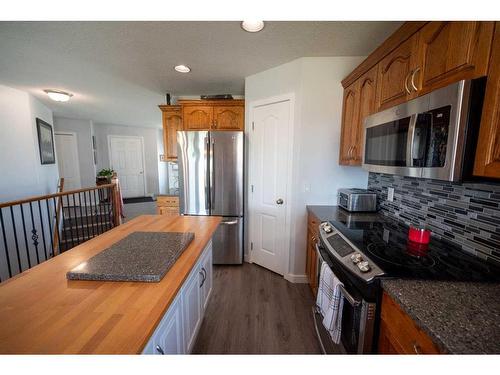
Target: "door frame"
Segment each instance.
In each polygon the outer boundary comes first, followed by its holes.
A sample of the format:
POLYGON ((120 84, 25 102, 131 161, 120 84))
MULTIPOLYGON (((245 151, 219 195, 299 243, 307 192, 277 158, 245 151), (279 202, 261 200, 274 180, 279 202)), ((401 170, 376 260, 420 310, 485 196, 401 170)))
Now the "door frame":
MULTIPOLYGON (((108 148, 108 154, 109 166, 111 167, 112 162, 111 141, 112 138, 133 138, 141 140, 142 158, 143 158, 142 163, 143 174, 142 175, 144 191, 143 192, 143 197, 146 197, 147 188, 146 169, 145 157, 144 138, 143 136, 131 136, 125 135, 109 134, 108 136, 107 134, 108 148)), ((117 177, 120 178, 120 176, 117 177)))
MULTIPOLYGON (((76 144, 76 151, 78 179, 79 185, 81 189, 82 187, 81 177, 80 164, 80 160, 78 148, 78 136, 76 132, 60 131, 55 131, 54 133, 54 137, 58 135, 69 135, 74 137, 76 144)), ((58 172, 60 175, 59 166, 59 158, 57 158, 58 162, 58 172)), ((56 147, 56 156, 57 154, 57 145, 56 147)), ((55 144, 57 140, 54 139, 55 144)))
POLYGON ((284 200, 287 202, 285 213, 285 226, 284 230, 285 240, 284 249, 285 251, 283 263, 283 277, 290 281, 294 280, 290 272, 291 230, 291 210, 292 204, 291 199, 291 187, 293 183, 293 158, 292 153, 294 141, 294 129, 295 93, 292 92, 284 94, 256 100, 250 102, 249 119, 249 126, 247 131, 248 147, 248 179, 247 183, 248 199, 247 219, 249 236, 245 242, 249 257, 249 263, 253 263, 253 256, 250 243, 254 235, 253 221, 254 217, 254 209, 253 198, 251 191, 251 183, 254 177, 253 148, 254 135, 251 129, 251 125, 254 119, 254 109, 268 105, 289 101, 290 105, 289 108, 288 139, 287 161, 287 174, 284 200))

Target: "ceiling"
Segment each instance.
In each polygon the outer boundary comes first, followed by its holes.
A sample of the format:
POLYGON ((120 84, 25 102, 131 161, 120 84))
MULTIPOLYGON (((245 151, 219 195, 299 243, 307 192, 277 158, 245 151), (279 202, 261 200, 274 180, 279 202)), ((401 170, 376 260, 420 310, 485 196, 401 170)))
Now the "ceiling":
POLYGON ((161 127, 161 118, 157 105, 163 103, 166 91, 175 96, 226 93, 243 96, 245 77, 303 56, 366 56, 399 26, 402 22, 267 22, 263 31, 253 34, 242 31, 239 22, 0 22, 0 83, 30 92, 53 110, 55 115, 92 120, 96 123, 108 123, 135 126, 161 127), (75 95, 68 103, 56 103, 49 100, 42 90, 51 88, 69 91, 75 95), (191 67, 191 74, 181 74, 174 71, 172 66, 183 63, 191 67))

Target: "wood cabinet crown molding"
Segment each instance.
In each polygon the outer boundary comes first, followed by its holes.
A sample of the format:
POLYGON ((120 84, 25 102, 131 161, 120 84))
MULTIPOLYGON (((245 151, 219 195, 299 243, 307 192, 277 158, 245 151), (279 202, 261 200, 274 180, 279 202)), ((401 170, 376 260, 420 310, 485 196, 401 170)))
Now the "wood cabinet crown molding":
POLYGON ((213 106, 217 106, 221 105, 226 106, 241 106, 245 104, 245 100, 243 99, 232 99, 210 100, 201 100, 203 99, 195 100, 188 100, 181 99, 176 102, 181 106, 197 106, 202 105, 213 106))

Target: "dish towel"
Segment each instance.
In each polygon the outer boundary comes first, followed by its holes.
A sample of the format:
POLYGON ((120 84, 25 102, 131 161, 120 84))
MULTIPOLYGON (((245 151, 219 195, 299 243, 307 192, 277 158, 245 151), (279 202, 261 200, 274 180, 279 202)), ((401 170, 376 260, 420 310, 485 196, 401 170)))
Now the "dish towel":
POLYGON ((326 262, 322 262, 316 303, 317 307, 323 316, 323 324, 330 334, 333 342, 337 344, 340 343, 343 302, 344 302, 340 289, 340 286, 344 284, 336 277, 326 262))

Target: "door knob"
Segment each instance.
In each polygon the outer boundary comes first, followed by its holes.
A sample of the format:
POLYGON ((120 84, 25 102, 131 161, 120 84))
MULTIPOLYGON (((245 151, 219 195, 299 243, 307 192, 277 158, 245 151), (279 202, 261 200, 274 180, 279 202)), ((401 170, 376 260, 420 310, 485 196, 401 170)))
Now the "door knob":
POLYGON ((283 199, 279 198, 276 200, 276 202, 278 205, 282 205, 284 203, 283 199))

